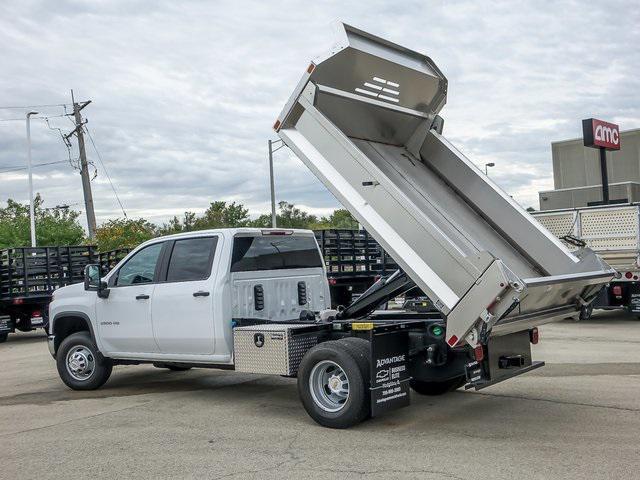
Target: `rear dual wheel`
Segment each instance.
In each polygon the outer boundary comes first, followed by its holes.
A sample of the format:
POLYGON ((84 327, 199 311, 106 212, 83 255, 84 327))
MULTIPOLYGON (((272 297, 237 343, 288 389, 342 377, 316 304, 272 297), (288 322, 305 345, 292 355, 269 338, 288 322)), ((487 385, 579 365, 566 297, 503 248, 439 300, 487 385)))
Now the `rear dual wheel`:
POLYGON ((370 413, 369 386, 369 361, 370 355, 369 342, 362 339, 351 338, 321 343, 308 351, 303 358, 298 371, 298 391, 305 410, 318 424, 332 428, 347 428, 359 423, 368 417, 370 413))

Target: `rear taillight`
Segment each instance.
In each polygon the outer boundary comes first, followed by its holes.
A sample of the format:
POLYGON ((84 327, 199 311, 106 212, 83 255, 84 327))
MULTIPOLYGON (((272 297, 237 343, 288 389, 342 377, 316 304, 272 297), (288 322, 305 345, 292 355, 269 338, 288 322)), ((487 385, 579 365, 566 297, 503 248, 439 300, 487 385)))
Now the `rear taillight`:
POLYGON ((32 310, 31 317, 34 318, 38 318, 42 317, 42 314, 40 310, 34 310, 33 312, 32 310))
POLYGON ((483 345, 477 345, 474 349, 474 353, 475 359, 476 361, 481 362, 484 358, 484 349, 483 345))
POLYGON ((622 294, 622 287, 619 285, 617 285, 612 287, 612 291, 613 295, 617 296, 621 296, 622 294))
POLYGON ((529 330, 530 342, 532 344, 538 344, 539 340, 539 332, 537 327, 535 327, 529 330))
POLYGON ((15 305, 20 305, 24 303, 24 299, 20 298, 16 298, 11 302, 15 305))
POLYGON ((633 273, 631 272, 626 272, 625 274, 625 278, 630 279, 633 277, 633 273))
POLYGON ((337 284, 337 280, 334 278, 330 277, 329 279, 328 277, 328 281, 329 285, 334 286, 337 284))

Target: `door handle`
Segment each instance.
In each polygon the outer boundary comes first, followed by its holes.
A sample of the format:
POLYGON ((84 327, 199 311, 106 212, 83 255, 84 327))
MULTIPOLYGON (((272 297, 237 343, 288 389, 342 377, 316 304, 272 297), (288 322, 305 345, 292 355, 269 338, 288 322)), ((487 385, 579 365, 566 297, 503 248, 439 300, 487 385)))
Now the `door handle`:
POLYGON ((193 295, 195 297, 205 297, 210 295, 210 292, 206 291, 196 291, 198 292, 194 292, 193 295))
POLYGON ((138 300, 148 299, 150 298, 149 295, 145 294, 140 294, 142 295, 137 295, 135 298, 138 300))

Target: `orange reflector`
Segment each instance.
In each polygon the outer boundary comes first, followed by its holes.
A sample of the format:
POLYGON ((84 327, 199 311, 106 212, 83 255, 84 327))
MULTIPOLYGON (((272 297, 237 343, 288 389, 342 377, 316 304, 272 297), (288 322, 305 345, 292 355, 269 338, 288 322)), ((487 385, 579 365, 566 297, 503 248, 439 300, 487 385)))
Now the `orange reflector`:
POLYGON ((274 123, 273 128, 273 129, 277 131, 279 128, 281 124, 280 120, 278 120, 274 123))
POLYGON ((539 332, 537 327, 533 327, 529 332, 530 338, 530 343, 535 344, 533 345, 538 344, 539 338, 539 332))
POLYGON ((310 63, 307 69, 307 73, 311 74, 314 70, 315 68, 315 64, 311 63, 310 63))

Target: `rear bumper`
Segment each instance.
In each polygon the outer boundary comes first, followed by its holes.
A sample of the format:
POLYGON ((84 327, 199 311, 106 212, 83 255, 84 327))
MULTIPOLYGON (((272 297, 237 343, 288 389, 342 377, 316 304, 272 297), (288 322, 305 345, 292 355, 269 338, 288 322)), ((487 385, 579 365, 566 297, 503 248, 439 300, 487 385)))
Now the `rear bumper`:
POLYGON ((56 354, 55 349, 55 335, 48 335, 47 339, 48 347, 50 353, 53 358, 55 359, 56 354))

